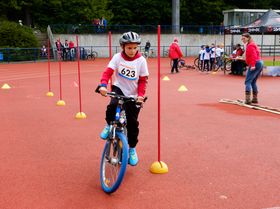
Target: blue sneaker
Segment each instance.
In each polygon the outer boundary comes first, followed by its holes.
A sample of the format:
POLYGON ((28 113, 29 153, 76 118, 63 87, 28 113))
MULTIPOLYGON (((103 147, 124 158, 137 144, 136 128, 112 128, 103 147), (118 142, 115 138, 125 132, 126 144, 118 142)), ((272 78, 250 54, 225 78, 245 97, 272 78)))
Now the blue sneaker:
POLYGON ((136 152, 136 148, 129 148, 129 163, 132 167, 133 166, 137 165, 138 161, 138 157, 136 152))
POLYGON ((101 139, 106 140, 108 138, 110 130, 110 126, 108 125, 106 125, 100 135, 101 139))

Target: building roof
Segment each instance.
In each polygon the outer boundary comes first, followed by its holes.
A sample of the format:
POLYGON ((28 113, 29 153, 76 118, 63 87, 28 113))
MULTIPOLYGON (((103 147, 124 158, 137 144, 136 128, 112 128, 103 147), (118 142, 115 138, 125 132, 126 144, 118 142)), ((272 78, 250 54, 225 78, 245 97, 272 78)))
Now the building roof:
MULTIPOLYGON (((254 12, 258 13, 256 12, 262 12, 264 13, 270 10, 268 9, 232 9, 228 10, 224 10, 223 13, 224 15, 224 13, 235 12, 254 12)), ((280 13, 280 10, 274 10, 275 12, 280 13)))

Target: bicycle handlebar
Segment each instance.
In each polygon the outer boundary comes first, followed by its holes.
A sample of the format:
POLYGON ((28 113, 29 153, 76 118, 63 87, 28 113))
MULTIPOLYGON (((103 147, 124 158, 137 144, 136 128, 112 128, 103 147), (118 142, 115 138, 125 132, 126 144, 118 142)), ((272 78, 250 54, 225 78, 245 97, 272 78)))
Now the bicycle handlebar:
POLYGON ((110 97, 115 98, 119 100, 127 101, 131 101, 136 102, 136 99, 132 97, 128 97, 123 95, 119 95, 114 92, 107 92, 107 94, 106 95, 110 97))
MULTIPOLYGON (((138 100, 132 97, 128 97, 123 95, 119 95, 114 92, 107 92, 107 94, 106 95, 110 97, 115 98, 119 100, 128 101, 136 102, 136 105, 140 105, 143 104, 136 101, 138 100)), ((100 93, 100 90, 99 92, 100 85, 98 85, 95 91, 96 93, 100 93)), ((143 103, 147 101, 146 100, 148 99, 148 97, 144 97, 143 103)))

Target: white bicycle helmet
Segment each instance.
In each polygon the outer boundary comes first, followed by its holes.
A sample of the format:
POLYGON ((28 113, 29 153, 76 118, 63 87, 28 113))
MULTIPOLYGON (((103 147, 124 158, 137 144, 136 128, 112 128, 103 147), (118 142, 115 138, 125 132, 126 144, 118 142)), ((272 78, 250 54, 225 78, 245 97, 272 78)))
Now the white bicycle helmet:
POLYGON ((131 32, 127 32, 122 35, 119 41, 120 45, 121 45, 129 43, 134 43, 141 44, 141 39, 139 35, 137 33, 133 32, 129 31, 131 32))

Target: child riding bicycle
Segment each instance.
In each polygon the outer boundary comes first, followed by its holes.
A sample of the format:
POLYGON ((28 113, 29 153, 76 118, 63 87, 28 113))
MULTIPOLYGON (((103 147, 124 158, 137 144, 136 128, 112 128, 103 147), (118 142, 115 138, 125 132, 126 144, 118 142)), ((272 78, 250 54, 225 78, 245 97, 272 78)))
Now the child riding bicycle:
MULTIPOLYGON (((112 59, 109 63, 106 69, 103 73, 99 90, 102 96, 106 96, 108 83, 113 74, 115 73, 115 77, 114 82, 112 88, 112 92, 118 94, 136 98, 137 103, 143 103, 145 94, 148 76, 149 74, 146 60, 138 51, 138 47, 141 43, 141 38, 137 33, 129 31, 123 34, 120 39, 119 42, 122 49, 122 52, 115 54, 112 59)), ((138 142, 139 126, 138 117, 140 110, 140 108, 136 106, 135 102, 128 102, 123 105, 126 111, 127 125, 127 133, 129 148, 129 165, 135 166, 138 162, 138 157, 136 151, 136 146, 138 142)), ((100 136, 103 139, 107 139, 109 132, 109 126, 110 122, 114 120, 116 110, 117 102, 116 98, 112 98, 108 106, 107 105, 106 116, 106 121, 107 123, 100 136)))

